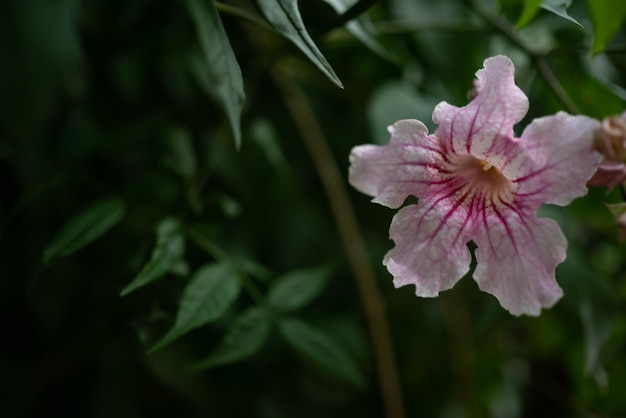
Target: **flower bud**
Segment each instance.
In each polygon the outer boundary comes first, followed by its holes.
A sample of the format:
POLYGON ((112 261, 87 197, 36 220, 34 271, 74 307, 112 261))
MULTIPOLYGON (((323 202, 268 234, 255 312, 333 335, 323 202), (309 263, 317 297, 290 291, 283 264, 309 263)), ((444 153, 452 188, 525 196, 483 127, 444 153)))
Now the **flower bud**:
POLYGON ((604 156, 604 160, 588 183, 589 186, 602 186, 606 187, 611 191, 615 185, 622 183, 626 180, 626 112, 619 116, 613 116, 605 118, 602 122, 600 127, 594 133, 594 149, 604 156))
POLYGON ((620 116, 614 116, 608 117, 603 120, 600 128, 596 130, 594 137, 594 148, 604 156, 606 160, 626 162, 626 111, 620 116))

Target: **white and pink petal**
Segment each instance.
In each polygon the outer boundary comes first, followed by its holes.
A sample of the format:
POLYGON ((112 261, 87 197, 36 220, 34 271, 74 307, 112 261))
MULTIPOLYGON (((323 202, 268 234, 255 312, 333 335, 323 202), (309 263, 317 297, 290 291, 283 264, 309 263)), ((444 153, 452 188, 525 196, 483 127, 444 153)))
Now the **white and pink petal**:
POLYGON ((584 116, 572 116, 562 112, 552 116, 535 119, 524 131, 520 140, 527 152, 511 162, 511 167, 518 175, 511 179, 516 186, 518 198, 525 201, 530 207, 536 208, 545 203, 567 205, 574 199, 587 193, 586 183, 591 178, 601 161, 601 155, 593 150, 594 131, 600 126, 598 121, 584 116))
POLYGON ((444 162, 445 154, 433 135, 428 135, 428 130, 424 124, 416 120, 402 120, 389 127, 391 138, 390 143, 384 146, 366 145, 354 147, 350 155, 349 181, 357 190, 374 197, 373 202, 392 208, 399 208, 408 196, 420 196, 425 188, 439 177, 444 169, 444 162))
POLYGON ((452 288, 469 270, 471 258, 467 245, 468 235, 472 228, 470 213, 461 205, 450 205, 447 199, 427 203, 422 199, 418 204, 404 207, 394 216, 390 230, 390 237, 396 246, 386 254, 383 263, 394 278, 393 282, 396 287, 414 285, 417 297, 435 297, 442 291, 452 288))
POLYGON ((567 242, 560 228, 553 220, 544 218, 537 219, 534 215, 529 215, 513 210, 495 210, 484 218, 482 228, 477 228, 477 235, 473 238, 477 246, 475 253, 477 265, 473 275, 481 290, 494 295, 503 307, 514 315, 524 315, 538 316, 543 308, 551 307, 564 295, 555 278, 555 267, 565 259, 567 242))
POLYGON ((433 121, 439 125, 436 134, 458 154, 470 154, 480 159, 488 156, 495 143, 502 139, 513 138, 513 126, 523 118, 528 109, 528 99, 520 89, 514 83, 514 66, 510 59, 504 56, 495 56, 484 61, 484 68, 476 72, 478 94, 470 103, 462 107, 457 107, 444 102, 437 105, 433 113, 433 121))

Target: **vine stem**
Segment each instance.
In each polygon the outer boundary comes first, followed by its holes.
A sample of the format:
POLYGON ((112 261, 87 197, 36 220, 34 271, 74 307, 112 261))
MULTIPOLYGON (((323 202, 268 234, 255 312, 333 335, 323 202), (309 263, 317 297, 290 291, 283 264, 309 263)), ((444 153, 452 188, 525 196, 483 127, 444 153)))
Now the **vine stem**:
POLYGON ((324 134, 315 114, 303 92, 291 81, 270 70, 272 76, 282 95, 312 159, 317 172, 320 177, 341 237, 359 291, 370 333, 376 364, 381 393, 387 418, 405 418, 402 393, 391 336, 387 321, 384 303, 377 286, 375 273, 369 259, 364 238, 356 219, 356 213, 351 203, 339 169, 326 142, 324 134))

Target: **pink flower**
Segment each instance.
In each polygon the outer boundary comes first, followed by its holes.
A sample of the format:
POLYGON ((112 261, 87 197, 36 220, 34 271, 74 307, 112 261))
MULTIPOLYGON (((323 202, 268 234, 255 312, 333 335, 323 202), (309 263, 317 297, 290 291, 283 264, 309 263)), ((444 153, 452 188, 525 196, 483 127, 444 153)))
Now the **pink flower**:
POLYGON ((483 69, 477 72, 478 95, 467 105, 460 108, 441 101, 433 111, 433 121, 439 125, 434 134, 429 134, 424 124, 416 120, 400 120, 390 127, 391 141, 385 146, 363 145, 355 147, 351 152, 350 182, 357 189, 374 197, 372 201, 391 208, 399 208, 410 195, 419 197, 418 204, 403 207, 394 217, 390 229, 390 237, 396 245, 385 257, 383 263, 393 276, 395 286, 415 285, 417 296, 433 297, 450 288, 469 271, 471 256, 466 244, 473 240, 477 265, 473 275, 481 290, 493 294, 504 308, 514 314, 538 315, 542 307, 552 307, 564 294, 555 279, 555 267, 565 259, 567 242, 558 225, 552 219, 536 218, 536 210, 544 203, 566 205, 587 191, 585 184, 597 168, 601 157, 592 149, 593 133, 600 123, 590 118, 562 113, 534 120, 525 130, 520 138, 514 138, 513 126, 527 113, 528 99, 514 83, 514 66, 505 55, 486 59, 483 69))

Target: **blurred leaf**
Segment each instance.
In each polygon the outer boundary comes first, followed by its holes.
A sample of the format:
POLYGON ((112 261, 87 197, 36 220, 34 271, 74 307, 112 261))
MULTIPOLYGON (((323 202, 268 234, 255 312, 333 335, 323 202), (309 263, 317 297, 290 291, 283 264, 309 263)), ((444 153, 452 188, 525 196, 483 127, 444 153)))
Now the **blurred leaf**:
POLYGON ((189 236, 195 244, 209 255, 221 259, 228 259, 237 270, 262 280, 267 281, 275 275, 265 266, 240 254, 228 255, 223 250, 213 243, 207 232, 203 230, 202 225, 196 225, 187 229, 189 236))
POLYGON ((401 59, 392 53, 379 42, 366 27, 364 24, 357 20, 353 20, 346 24, 346 29, 358 40, 364 45, 382 58, 388 61, 396 64, 400 64, 401 59))
POLYGON ((293 271, 278 279, 269 289, 267 298, 270 305, 275 308, 284 312, 297 310, 305 306, 309 303, 321 293, 332 271, 328 266, 317 267, 293 271))
POLYGON ((571 4, 573 0, 545 0, 541 3, 540 7, 565 19, 570 21, 583 28, 583 25, 573 18, 567 13, 567 9, 571 4))
POLYGON ((265 281, 267 281, 275 275, 265 266, 253 260, 247 258, 240 255, 235 254, 232 258, 232 262, 236 265, 238 269, 258 279, 265 281))
POLYGON ((405 119, 416 119, 420 120, 428 126, 431 131, 435 128, 431 116, 437 101, 431 97, 420 93, 415 86, 410 83, 398 81, 387 81, 379 86, 372 95, 369 102, 367 112, 371 138, 375 144, 388 144, 390 136, 387 127, 398 120, 405 119))
POLYGON ((337 343, 326 334, 301 320, 294 318, 289 318, 279 321, 279 329, 281 333, 292 347, 315 367, 325 374, 351 384, 356 387, 361 388, 365 387, 365 378, 352 359, 337 343))
POLYGON ((218 318, 229 308, 239 295, 241 285, 236 273, 229 263, 218 263, 208 264, 200 268, 195 274, 184 290, 174 325, 163 338, 150 349, 149 354, 159 350, 190 331, 218 318))
POLYGON ((190 369, 197 371, 217 366, 235 363, 247 359, 259 351, 267 339, 271 329, 271 319, 267 312, 260 308, 252 307, 242 313, 236 318, 218 347, 206 358, 193 365, 190 369))
POLYGON ((262 150, 270 164, 274 167, 279 174, 288 168, 287 160, 284 155, 278 142, 278 135, 274 127, 268 118, 264 118, 258 117, 249 123, 251 137, 259 146, 262 150))
POLYGON ((186 0, 186 4, 195 24, 197 34, 203 57, 200 61, 192 59, 191 63, 192 69, 201 85, 209 94, 218 100, 223 107, 229 120, 237 148, 241 147, 241 131, 240 122, 241 112, 245 98, 242 73, 217 11, 213 0, 186 0))
POLYGON ((181 224, 177 219, 171 218, 166 218, 160 222, 157 228, 157 240, 150 259, 138 274, 121 292, 121 297, 158 279, 170 271, 177 269, 183 258, 185 247, 185 239, 182 233, 181 224))
POLYGON ((48 263, 55 258, 61 256, 68 256, 102 236, 116 224, 123 219, 126 211, 125 203, 120 198, 114 197, 100 200, 84 209, 77 214, 67 222, 44 251, 43 262, 48 263))
POLYGON ((597 309, 593 309, 591 303, 586 302, 580 305, 580 313, 583 327, 585 342, 585 373, 594 377, 600 387, 605 387, 608 383, 606 373, 600 361, 600 354, 602 349, 609 339, 615 321, 612 315, 602 315, 597 309))
POLYGON ((529 24, 539 11, 542 0, 525 0, 523 9, 520 17, 516 25, 516 29, 519 30, 529 24))
POLYGON ((343 85, 326 59, 319 50, 307 31, 300 14, 297 0, 256 0, 262 13, 274 29, 292 42, 308 57, 310 61, 318 67, 331 81, 343 89, 343 85))
MULTIPOLYGON (((345 27, 354 37, 373 52, 377 54, 381 57, 391 62, 397 63, 399 62, 399 58, 390 53, 383 45, 379 43, 376 39, 358 19, 347 21, 345 27)), ((338 14, 342 14, 356 4, 358 0, 322 0, 331 6, 338 14)))
POLYGON ((618 31, 621 25, 626 20, 626 2, 622 1, 606 0, 587 0, 589 10, 593 23, 593 27, 594 37, 592 50, 594 54, 603 50, 608 43, 618 31))
POLYGON ((240 204, 236 200, 230 196, 222 193, 215 195, 215 199, 225 215, 230 218, 235 218, 239 216, 242 212, 242 208, 240 204))
POLYGON ((195 173, 197 167, 195 154, 191 137, 188 131, 182 128, 174 128, 167 134, 168 152, 165 159, 165 163, 176 173, 187 180, 191 179, 195 173))
POLYGON ((552 61, 555 73, 559 75, 559 80, 567 93, 579 109, 580 113, 594 118, 601 119, 609 115, 619 114, 623 112, 624 108, 624 100, 616 94, 616 92, 594 77, 588 71, 564 71, 568 68, 575 68, 576 63, 569 57, 560 57, 559 59, 552 61))

